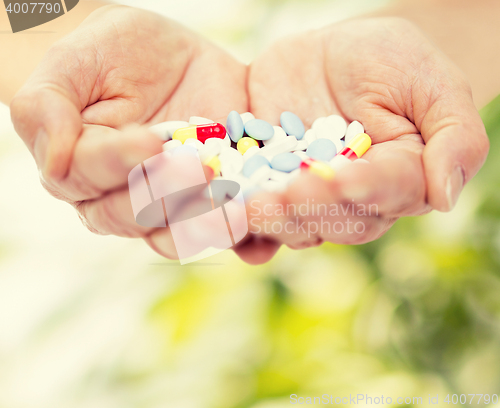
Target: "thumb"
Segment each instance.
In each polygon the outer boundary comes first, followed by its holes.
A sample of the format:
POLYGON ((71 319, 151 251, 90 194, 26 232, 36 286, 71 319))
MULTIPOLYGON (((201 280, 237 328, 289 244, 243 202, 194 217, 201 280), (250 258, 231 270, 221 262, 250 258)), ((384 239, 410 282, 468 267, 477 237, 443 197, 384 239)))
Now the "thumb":
POLYGON ((74 146, 82 130, 82 121, 79 108, 80 102, 78 96, 71 88, 58 78, 57 70, 54 75, 58 83, 41 82, 35 77, 15 96, 11 103, 11 116, 15 129, 31 151, 43 176, 46 180, 51 179, 61 180, 68 172, 74 146))

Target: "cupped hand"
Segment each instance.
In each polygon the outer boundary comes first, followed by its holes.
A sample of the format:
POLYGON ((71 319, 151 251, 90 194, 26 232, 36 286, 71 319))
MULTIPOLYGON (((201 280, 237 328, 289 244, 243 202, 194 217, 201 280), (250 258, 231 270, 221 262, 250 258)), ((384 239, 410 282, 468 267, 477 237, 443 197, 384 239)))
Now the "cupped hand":
POLYGON ((142 127, 169 120, 176 120, 194 115, 217 119, 223 119, 230 110, 247 111, 246 76, 247 68, 220 49, 178 24, 153 13, 121 6, 106 6, 95 11, 75 31, 53 46, 11 104, 12 118, 16 129, 34 156, 40 170, 42 182, 51 194, 74 205, 88 229, 100 234, 112 234, 129 237, 143 237, 158 253, 171 258, 177 257, 169 228, 154 229, 141 227, 135 221, 131 207, 127 181, 130 170, 146 159, 162 151, 162 141, 142 127))
MULTIPOLYGON (((398 217, 423 214, 431 210, 448 211, 453 208, 463 187, 476 173, 485 161, 489 145, 483 124, 474 105, 469 85, 461 71, 438 50, 409 21, 393 18, 349 20, 331 27, 281 40, 259 57, 250 67, 249 82, 250 109, 256 116, 278 125, 281 111, 292 111, 304 120, 308 128, 317 117, 339 114, 349 121, 359 120, 375 143, 365 157, 370 163, 355 163, 339 172, 333 181, 326 182, 310 174, 304 174, 285 193, 260 195, 254 198, 254 233, 296 248, 302 248, 328 241, 337 243, 356 244, 374 240, 386 232, 398 217), (329 215, 283 213, 283 208, 293 208, 311 203, 344 206, 355 203, 356 209, 372 205, 372 213, 329 215), (315 233, 296 227, 301 223, 325 227, 315 233), (357 233, 347 233, 347 222, 361 222, 357 233), (338 222, 336 230, 326 228, 328 223, 331 227, 338 222), (278 226, 288 224, 288 232, 278 226)), ((251 261, 253 249, 242 245, 240 252, 251 261)))

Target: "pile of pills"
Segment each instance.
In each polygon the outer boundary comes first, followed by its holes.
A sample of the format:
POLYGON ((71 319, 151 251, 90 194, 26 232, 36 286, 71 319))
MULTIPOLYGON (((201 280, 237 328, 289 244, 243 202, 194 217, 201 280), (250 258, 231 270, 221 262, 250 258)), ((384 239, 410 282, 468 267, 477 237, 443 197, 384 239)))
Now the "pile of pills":
POLYGON ((189 122, 181 121, 170 121, 155 125, 150 129, 166 141, 163 151, 183 151, 187 153, 197 153, 203 163, 212 169, 216 178, 236 181, 241 187, 245 196, 260 190, 276 192, 284 191, 290 183, 294 181, 301 171, 308 171, 326 180, 331 180, 338 171, 361 157, 371 146, 371 139, 364 131, 363 125, 356 121, 349 124, 339 115, 317 118, 310 129, 306 131, 303 123, 299 117, 291 112, 282 112, 280 119, 281 126, 273 126, 267 122, 256 118, 249 112, 241 114, 233 110, 228 116, 226 126, 201 117, 190 117, 189 122))

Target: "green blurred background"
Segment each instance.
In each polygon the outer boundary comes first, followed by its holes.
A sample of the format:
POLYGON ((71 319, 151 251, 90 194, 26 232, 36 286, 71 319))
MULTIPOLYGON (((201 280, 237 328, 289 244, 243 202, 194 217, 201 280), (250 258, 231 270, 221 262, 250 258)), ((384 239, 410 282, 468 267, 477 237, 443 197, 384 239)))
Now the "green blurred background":
MULTIPOLYGON (((142 242, 89 234, 80 224, 72 209, 48 196, 37 182, 35 164, 11 127, 7 107, 0 107, 0 290, 0 408, 171 408, 274 408, 290 406, 290 395, 307 396, 363 394, 394 399, 392 406, 428 406, 428 397, 439 395, 439 406, 472 406, 444 402, 446 394, 500 394, 500 191, 500 114, 500 98, 481 111, 491 140, 491 152, 485 167, 466 188, 456 209, 450 214, 432 213, 424 217, 402 219, 379 241, 356 247, 328 245, 303 251, 281 250, 271 263, 258 267, 244 266, 230 251, 185 268, 154 255, 142 242), (397 397, 422 397, 422 404, 397 404, 397 397)), ((333 22, 378 7, 383 1, 333 0, 286 1, 278 0, 204 2, 200 0, 158 2, 129 0, 122 3, 148 8, 183 21, 248 62, 260 49, 279 36, 333 22)))

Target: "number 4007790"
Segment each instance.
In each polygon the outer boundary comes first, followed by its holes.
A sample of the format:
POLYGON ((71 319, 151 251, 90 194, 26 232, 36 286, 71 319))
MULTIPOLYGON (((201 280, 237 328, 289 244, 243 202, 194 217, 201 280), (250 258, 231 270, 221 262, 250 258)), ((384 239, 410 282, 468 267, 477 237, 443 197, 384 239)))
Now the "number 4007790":
POLYGON ((53 13, 57 14, 61 12, 61 5, 58 3, 53 4, 51 3, 8 3, 6 10, 9 13, 13 13, 17 14, 21 13, 26 14, 31 13, 29 14, 40 13, 38 14, 47 13, 53 13))

